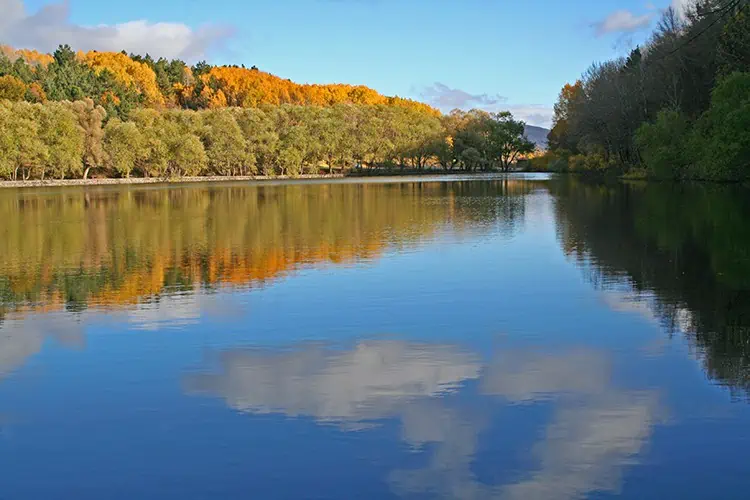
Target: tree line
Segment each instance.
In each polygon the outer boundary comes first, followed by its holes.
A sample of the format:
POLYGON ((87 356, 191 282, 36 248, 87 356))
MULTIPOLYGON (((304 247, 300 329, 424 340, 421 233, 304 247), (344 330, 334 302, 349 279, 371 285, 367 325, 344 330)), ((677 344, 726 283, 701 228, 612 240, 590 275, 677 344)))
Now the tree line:
POLYGON ((367 87, 342 85, 298 85, 250 67, 212 67, 202 61, 191 68, 183 62, 117 53, 77 53, 63 45, 52 55, 4 48, 0 53, 0 178, 13 180, 143 176, 152 177, 261 175, 296 175, 352 169, 392 168, 407 169, 442 168, 446 170, 509 170, 515 161, 536 148, 524 135, 524 124, 507 112, 454 111, 445 116, 423 103, 381 95, 367 87))
POLYGON ((646 44, 635 49, 626 57, 592 65, 577 82, 565 85, 555 106, 554 125, 549 135, 549 154, 544 158, 550 168, 561 170, 606 172, 667 179, 750 180, 750 2, 746 0, 698 0, 681 15, 672 8, 667 9, 646 44))

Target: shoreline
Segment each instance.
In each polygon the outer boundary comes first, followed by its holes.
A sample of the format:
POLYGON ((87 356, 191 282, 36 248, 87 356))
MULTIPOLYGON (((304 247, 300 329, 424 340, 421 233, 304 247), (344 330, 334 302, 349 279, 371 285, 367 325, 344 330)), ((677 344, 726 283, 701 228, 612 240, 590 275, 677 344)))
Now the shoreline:
POLYGON ((57 187, 86 186, 137 185, 198 183, 205 182, 220 182, 251 181, 264 182, 282 180, 308 180, 339 179, 349 177, 343 174, 325 175, 318 175, 285 176, 208 176, 161 178, 145 178, 141 177, 121 178, 68 179, 29 180, 23 181, 0 181, 0 189, 5 188, 57 187))
MULTIPOLYGON (((246 182, 262 184, 283 181, 321 181, 346 179, 368 181, 382 181, 392 178, 423 177, 441 177, 454 176, 479 178, 501 174, 500 172, 458 172, 442 171, 416 172, 411 171, 403 172, 384 172, 376 174, 314 174, 310 174, 295 176, 267 176, 263 175, 249 176, 208 176, 165 178, 144 178, 140 177, 124 178, 65 179, 58 179, 15 181, 0 181, 0 189, 56 187, 83 187, 131 185, 175 185, 182 184, 246 182)), ((522 172, 508 172, 507 174, 522 172)))

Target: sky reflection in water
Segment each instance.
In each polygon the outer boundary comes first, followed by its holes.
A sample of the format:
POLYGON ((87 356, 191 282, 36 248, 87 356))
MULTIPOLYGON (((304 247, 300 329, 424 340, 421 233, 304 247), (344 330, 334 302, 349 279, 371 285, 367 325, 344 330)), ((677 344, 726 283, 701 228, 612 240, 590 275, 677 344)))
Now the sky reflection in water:
MULTIPOLYGON (((1 263, 2 313, 0 324, 0 469, 0 498, 248 498, 599 498, 608 496, 704 498, 721 489, 723 498, 742 498, 748 481, 743 458, 748 443, 743 312, 747 306, 740 258, 673 226, 671 236, 690 260, 676 260, 664 228, 652 233, 648 191, 627 193, 554 179, 502 179, 485 181, 396 184, 230 187, 0 193, 0 210, 26 223, 4 228, 6 259, 1 263), (677 274, 708 265, 717 272, 700 280, 713 293, 699 301, 677 274), (603 215, 619 223, 616 233, 596 222, 603 215), (736 272, 729 282, 720 276, 730 264, 736 272)), ((704 223, 743 242, 742 230, 703 214, 692 230, 704 223)), ((684 204, 703 194, 670 193, 684 204)))

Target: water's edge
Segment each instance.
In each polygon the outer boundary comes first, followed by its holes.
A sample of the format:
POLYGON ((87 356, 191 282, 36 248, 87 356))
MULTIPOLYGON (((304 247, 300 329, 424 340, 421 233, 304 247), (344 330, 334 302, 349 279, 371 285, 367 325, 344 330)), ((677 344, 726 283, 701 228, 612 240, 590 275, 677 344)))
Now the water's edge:
POLYGON ((144 184, 174 184, 210 182, 257 181, 261 182, 277 180, 334 179, 347 177, 341 173, 332 175, 302 175, 294 177, 290 176, 207 176, 164 178, 111 178, 89 179, 63 179, 12 181, 0 181, 0 188, 43 187, 82 186, 115 185, 144 184))
MULTIPOLYGON (((143 178, 139 177, 127 178, 69 179, 29 180, 23 181, 0 181, 0 188, 23 188, 95 186, 140 185, 169 185, 211 183, 228 183, 273 184, 277 182, 296 182, 301 181, 324 182, 347 180, 354 182, 364 183, 368 182, 377 183, 421 181, 464 180, 482 180, 522 175, 536 175, 532 173, 514 172, 509 173, 493 172, 480 172, 474 173, 458 172, 429 171, 420 173, 414 172, 380 174, 376 175, 344 174, 308 174, 296 176, 267 176, 263 175, 249 176, 206 176, 163 178, 143 178)), ((549 174, 539 174, 543 176, 549 174)))

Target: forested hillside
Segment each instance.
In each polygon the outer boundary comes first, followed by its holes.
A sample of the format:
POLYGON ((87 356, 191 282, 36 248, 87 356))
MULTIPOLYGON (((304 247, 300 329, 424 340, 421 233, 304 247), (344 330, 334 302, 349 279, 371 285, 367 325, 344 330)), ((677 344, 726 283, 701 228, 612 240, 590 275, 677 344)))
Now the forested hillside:
POLYGON ((169 177, 211 175, 300 175, 351 169, 380 168, 423 169, 428 167, 469 170, 509 169, 518 158, 533 151, 536 146, 524 137, 524 125, 507 113, 453 111, 448 116, 423 103, 397 97, 386 97, 367 87, 346 85, 300 85, 251 67, 211 66, 203 61, 191 67, 184 62, 108 52, 77 53, 63 45, 52 55, 3 47, 0 56, 0 178, 15 180, 84 177, 169 177))
POLYGON ((107 109, 108 115, 123 118, 136 106, 162 106, 168 108, 202 109, 226 107, 254 107, 285 104, 330 106, 338 103, 400 106, 439 116, 438 111, 422 103, 397 97, 386 97, 367 87, 338 84, 326 85, 301 85, 257 69, 233 66, 212 66, 202 61, 192 67, 180 60, 153 59, 149 56, 111 52, 75 52, 65 45, 51 55, 34 51, 0 46, 0 75, 4 77, 0 92, 0 98, 14 99, 21 97, 30 102, 39 102, 90 98, 107 109))
POLYGON ((735 181, 750 179, 750 0, 699 0, 683 15, 671 8, 666 11, 646 44, 636 48, 626 57, 592 65, 579 81, 565 85, 556 104, 554 126, 549 135, 550 153, 547 157, 550 168, 561 170, 605 172, 668 179, 693 179, 735 181))

